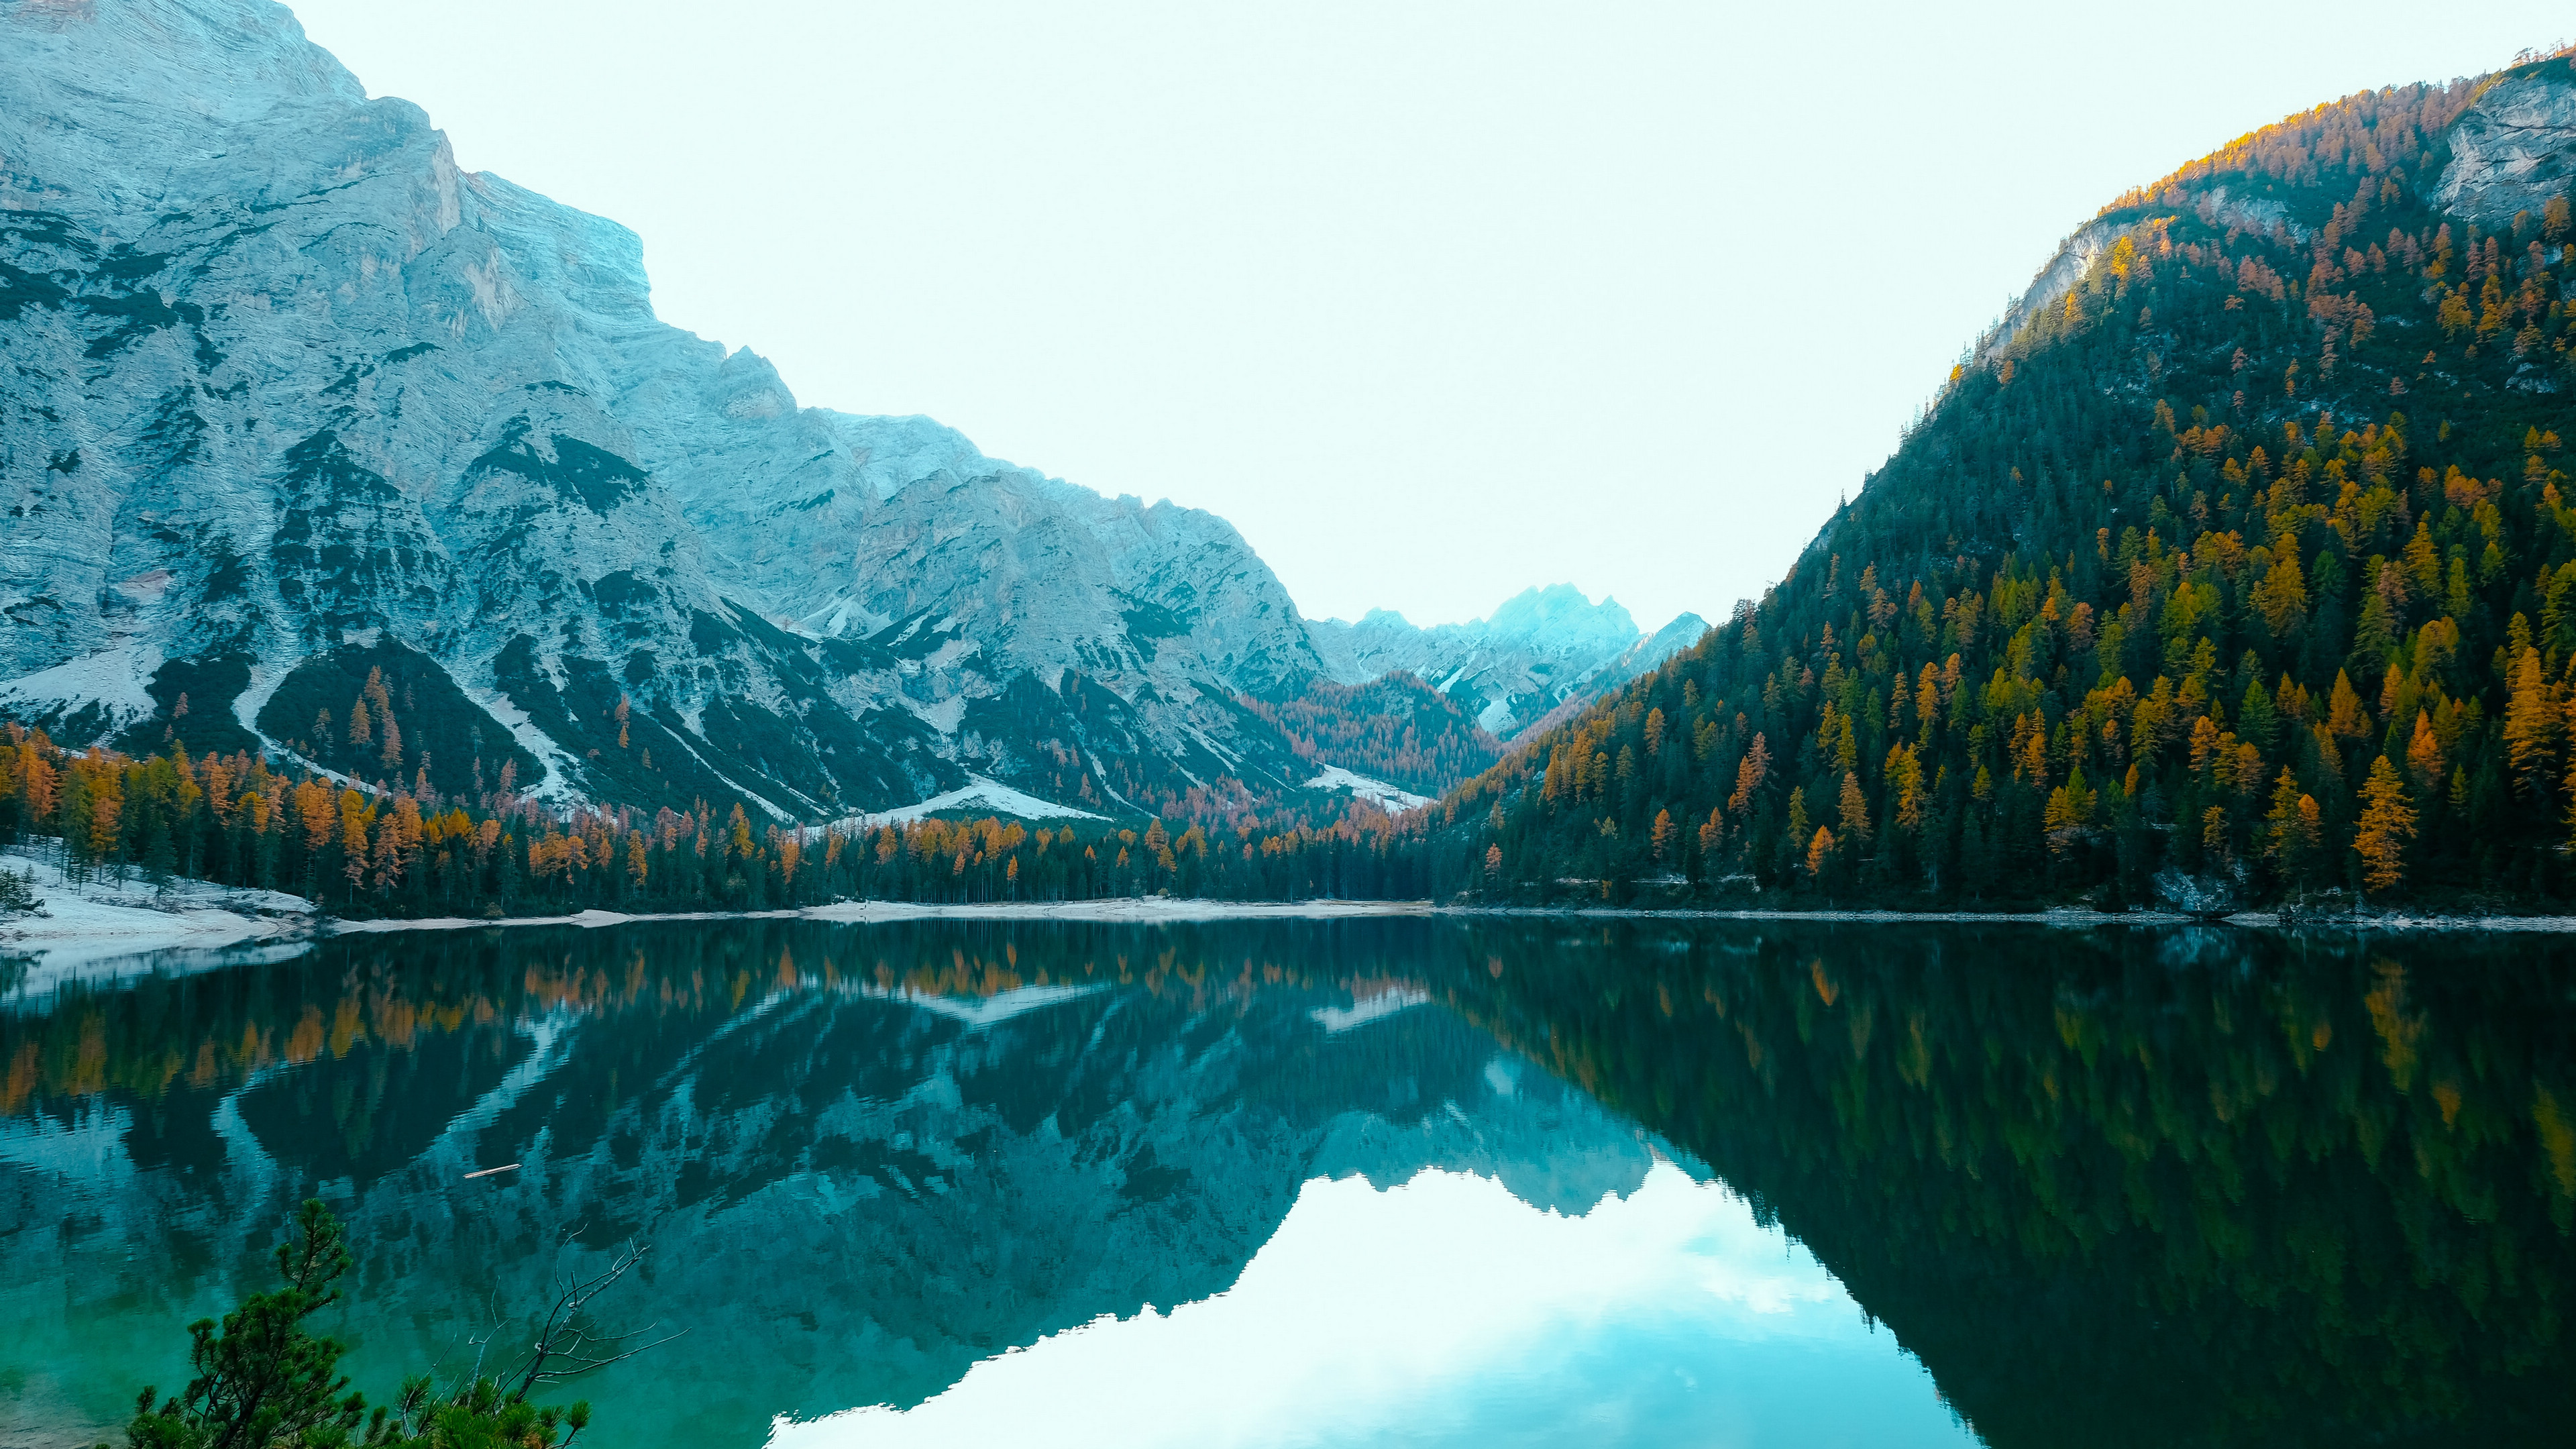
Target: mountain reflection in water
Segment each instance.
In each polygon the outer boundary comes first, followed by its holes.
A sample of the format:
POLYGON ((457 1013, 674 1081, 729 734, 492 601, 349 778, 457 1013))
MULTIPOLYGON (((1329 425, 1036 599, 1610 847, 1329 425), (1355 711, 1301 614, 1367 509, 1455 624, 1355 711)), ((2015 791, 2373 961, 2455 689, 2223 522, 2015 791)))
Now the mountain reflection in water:
POLYGON ((2536 1442, 2563 1425, 2576 1372, 2561 1319, 2576 1278, 2572 971, 2557 948, 2418 937, 2364 944, 2220 932, 1414 920, 1136 927, 761 922, 340 939, 293 960, 52 990, 0 1010, 0 1442, 75 1442, 108 1431, 142 1382, 177 1383, 186 1323, 253 1285, 290 1203, 318 1193, 351 1221, 358 1287, 336 1323, 362 1385, 447 1353, 498 1304, 534 1303, 567 1224, 596 1248, 641 1235, 655 1248, 623 1309, 689 1329, 682 1343, 589 1381, 604 1445, 972 1442, 1264 1442, 1945 1443, 1989 1444, 2536 1442))

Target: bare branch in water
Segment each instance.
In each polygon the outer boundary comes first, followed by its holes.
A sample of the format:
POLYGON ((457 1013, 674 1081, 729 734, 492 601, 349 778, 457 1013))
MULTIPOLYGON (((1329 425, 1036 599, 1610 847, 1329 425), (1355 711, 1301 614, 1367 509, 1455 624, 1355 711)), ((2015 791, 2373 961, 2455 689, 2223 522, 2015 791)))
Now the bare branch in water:
MULTIPOLYGON (((588 1311, 590 1303, 640 1264, 647 1247, 631 1238, 599 1273, 582 1278, 565 1269, 555 1275, 555 1298, 535 1338, 524 1356, 501 1375, 503 1382, 515 1380, 509 1401, 520 1402, 537 1389, 595 1371, 675 1339, 687 1331, 681 1329, 636 1343, 659 1329, 659 1321, 622 1332, 602 1331, 588 1311)), ((566 1233, 566 1247, 578 1235, 566 1233)))

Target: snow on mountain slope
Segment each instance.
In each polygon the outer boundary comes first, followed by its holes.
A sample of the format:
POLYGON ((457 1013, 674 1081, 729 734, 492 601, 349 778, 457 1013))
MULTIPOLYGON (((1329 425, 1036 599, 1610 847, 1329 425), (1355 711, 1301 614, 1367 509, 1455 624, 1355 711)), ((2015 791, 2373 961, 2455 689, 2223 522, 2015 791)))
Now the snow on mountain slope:
POLYGON ((853 823, 867 829, 922 820, 943 812, 960 812, 1013 817, 1025 820, 1056 819, 1102 819, 1098 815, 1034 797, 989 780, 974 778, 967 785, 904 807, 855 817, 853 823))
POLYGON ((1355 798, 1367 801, 1394 815, 1426 807, 1434 803, 1432 798, 1406 791, 1396 786, 1355 773, 1343 767, 1327 767, 1321 774, 1304 782, 1305 788, 1329 791, 1347 791, 1355 798))
POLYGON ((0 708, 68 736, 229 749, 269 742, 368 777, 488 790, 508 767, 521 790, 650 806, 740 796, 790 819, 887 809, 960 787, 971 772, 1087 807, 1144 807, 1218 777, 1286 789, 1297 763, 1233 696, 1290 687, 1323 667, 1286 591, 1230 526, 1206 513, 1098 494, 984 457, 937 423, 802 409, 768 363, 657 322, 634 234, 488 175, 465 173, 417 106, 376 99, 267 0, 127 0, 105 5, 14 1, 0 14, 0 340, 15 366, 0 384, 0 708), (379 736, 335 745, 368 672, 401 682, 387 697, 407 747, 360 768, 379 736))
POLYGON ((1624 608, 1608 597, 1596 604, 1570 584, 1527 590, 1497 608, 1488 620, 1420 629, 1389 609, 1372 611, 1355 624, 1337 620, 1314 621, 1308 629, 1328 675, 1344 683, 1361 683, 1394 670, 1408 670, 1468 708, 1486 731, 1508 742, 1566 705, 1587 702, 1697 642, 1708 626, 1695 614, 1683 614, 1650 637, 1642 633, 1624 608))

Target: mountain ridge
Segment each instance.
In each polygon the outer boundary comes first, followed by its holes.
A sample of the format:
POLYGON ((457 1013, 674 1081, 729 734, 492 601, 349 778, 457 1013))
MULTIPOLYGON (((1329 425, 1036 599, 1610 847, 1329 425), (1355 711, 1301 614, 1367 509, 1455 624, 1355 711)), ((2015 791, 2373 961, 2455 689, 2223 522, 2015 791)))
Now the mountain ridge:
POLYGON ((1498 605, 1485 620, 1417 627, 1393 610, 1371 610, 1358 621, 1310 620, 1309 631, 1330 675, 1342 684, 1358 684, 1397 670, 1411 673, 1442 694, 1457 699, 1483 730, 1511 743, 1570 702, 1584 702, 1609 684, 1644 673, 1698 640, 1708 626, 1695 614, 1683 613, 1650 635, 1640 631, 1627 611, 1608 595, 1597 604, 1570 583, 1530 588, 1498 605))
POLYGON ((736 798, 778 821, 838 818, 933 798, 979 777, 1081 808, 1140 815, 1299 792, 1310 764, 1243 699, 1285 700, 1334 673, 1282 585, 1231 525, 1210 513, 1097 492, 989 457, 929 418, 872 418, 801 406, 771 363, 657 321, 635 233, 487 174, 466 172, 418 106, 366 93, 281 7, 258 0, 142 0, 110 6, 19 0, 0 10, 11 92, 0 100, 0 333, 23 366, 0 389, 0 492, 13 520, 0 554, 0 710, 73 741, 269 752, 372 785, 483 795, 503 776, 550 799, 678 809, 736 798), (355 719, 356 691, 323 702, 314 689, 371 670, 416 680, 355 719))

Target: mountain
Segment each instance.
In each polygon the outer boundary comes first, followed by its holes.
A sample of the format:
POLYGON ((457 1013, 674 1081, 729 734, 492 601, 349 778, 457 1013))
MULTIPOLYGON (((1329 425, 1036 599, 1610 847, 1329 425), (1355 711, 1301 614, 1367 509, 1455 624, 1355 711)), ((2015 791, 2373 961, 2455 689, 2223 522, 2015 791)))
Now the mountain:
POLYGON ((1421 629, 1391 610, 1372 610, 1355 624, 1333 619, 1309 624, 1310 639, 1331 679, 1357 685, 1398 670, 1410 672, 1460 704, 1482 729, 1503 740, 1515 740, 1567 705, 1585 703, 1697 642, 1708 626, 1697 615, 1685 613, 1650 636, 1642 633, 1624 608, 1608 597, 1596 604, 1570 584, 1529 589, 1502 604, 1485 620, 1421 629))
POLYGON ((2115 202, 2074 234, 1994 332, 1978 340, 1919 423, 1756 607, 1453 794, 1434 854, 1447 887, 1542 900, 1576 879, 1586 900, 1774 900, 2163 902, 2202 911, 2335 891, 2529 907, 2569 896, 2570 700, 2576 698, 2576 527, 2561 431, 2570 418, 2570 173, 2576 173, 2576 64, 2563 52, 2470 81, 2363 92, 2255 132, 2115 202))
POLYGON ((496 787, 647 807, 740 799, 775 818, 810 820, 905 804, 989 778, 1104 813, 1135 813, 1201 787, 1268 793, 1301 784, 1307 764, 1239 700, 1288 696, 1326 670, 1281 584, 1232 527, 1209 513, 1099 494, 990 458, 935 422, 802 408, 768 362, 657 322, 634 234, 485 174, 463 172, 419 108, 365 91, 267 0, 18 1, 0 14, 0 341, 14 365, 1 385, 0 709, 75 741, 286 751, 350 777, 479 794, 496 787))

